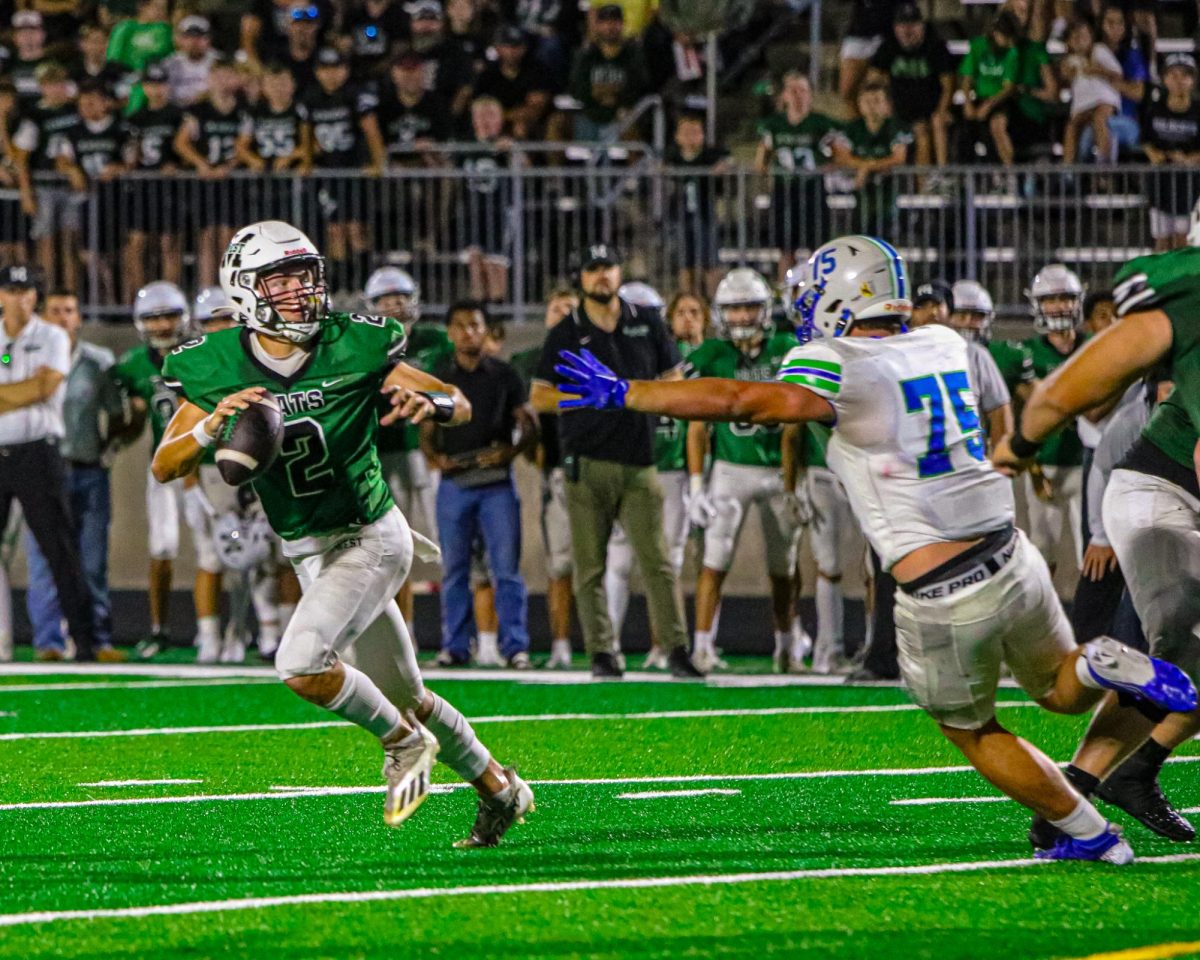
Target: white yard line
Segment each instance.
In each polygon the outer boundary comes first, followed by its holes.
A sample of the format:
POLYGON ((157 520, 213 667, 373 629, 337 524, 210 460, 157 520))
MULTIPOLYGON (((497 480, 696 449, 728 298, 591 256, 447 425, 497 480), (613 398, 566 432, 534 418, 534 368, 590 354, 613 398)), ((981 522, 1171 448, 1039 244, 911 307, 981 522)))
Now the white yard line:
MULTIPOLYGON (((176 903, 134 907, 62 911, 48 911, 0 915, 0 926, 17 926, 81 920, 136 918, 227 912, 275 907, 332 903, 359 903, 406 900, 428 900, 467 896, 520 895, 613 889, 638 889, 692 886, 724 886, 754 883, 772 883, 857 877, 920 876, 1046 866, 1048 862, 1029 859, 949 862, 907 866, 827 868, 747 873, 477 885, 456 887, 337 892, 176 903)), ((1140 858, 1140 863, 1182 863, 1200 860, 1200 853, 1140 858)))
POLYGON ((186 680, 182 679, 101 682, 71 682, 40 684, 0 685, 0 697, 9 693, 96 691, 173 688, 260 685, 277 685, 279 682, 277 677, 239 677, 235 678, 202 678, 186 680))
POLYGON ((131 779, 129 780, 110 780, 80 783, 76 786, 87 787, 113 788, 120 787, 167 785, 191 785, 203 783, 203 779, 131 779))
MULTIPOLYGON (((588 786, 693 783, 719 783, 804 780, 855 777, 901 777, 973 772, 975 768, 966 765, 910 768, 882 768, 859 770, 832 770, 721 775, 717 774, 607 778, 544 779, 527 781, 536 786, 588 786)), ((66 801, 42 801, 0 804, 0 811, 35 809, 67 809, 98 807, 223 802, 383 793, 384 785, 354 786, 276 786, 269 792, 151 797, 110 798, 66 801)), ((467 783, 433 785, 431 793, 439 794, 467 788, 467 783)), ((1168 763, 1200 762, 1200 755, 1168 758, 1168 763)))
MULTIPOLYGON (((914 712, 920 709, 914 703, 881 705, 844 705, 727 709, 722 708, 628 713, 571 713, 481 716, 467 718, 473 724, 525 723, 572 721, 598 721, 603 722, 734 717, 914 712)), ((0 734, 0 741, 162 736, 316 729, 326 727, 350 726, 349 722, 329 720, 308 722, 147 728, 87 731, 32 731, 0 734)), ((1037 707, 1031 700, 999 703, 1000 709, 1037 707)))
POLYGON ((727 796, 734 796, 741 795, 742 791, 738 789, 728 789, 714 788, 708 789, 665 791, 650 791, 623 793, 617 795, 618 799, 637 800, 683 798, 714 795, 727 796))
POLYGON ((940 798, 935 797, 900 799, 890 801, 889 805, 898 806, 920 806, 950 804, 971 804, 1001 802, 1010 802, 1010 798, 1002 796, 983 796, 977 797, 940 798))

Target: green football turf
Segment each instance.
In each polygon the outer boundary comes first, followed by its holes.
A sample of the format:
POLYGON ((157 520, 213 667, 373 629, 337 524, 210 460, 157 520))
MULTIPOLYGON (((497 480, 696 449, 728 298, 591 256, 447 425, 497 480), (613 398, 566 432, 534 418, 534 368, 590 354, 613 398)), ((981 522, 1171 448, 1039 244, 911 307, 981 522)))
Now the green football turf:
MULTIPOLYGON (((545 684, 504 680, 440 680, 430 685, 476 720, 479 737, 534 784, 539 808, 495 850, 454 850, 473 820, 474 800, 443 767, 436 770, 437 791, 400 830, 383 826, 379 748, 367 735, 302 702, 277 683, 41 674, 0 676, 0 957, 724 957, 1069 958, 1136 947, 1200 940, 1200 845, 1172 845, 1118 814, 1142 862, 1125 869, 1098 864, 1028 864, 1027 815, 1011 801, 894 805, 901 799, 996 797, 897 689, 812 686, 734 688, 671 682, 545 684), (62 912, 173 906, 175 913, 70 918, 62 912), (187 802, 78 805, 81 800, 211 797, 187 802), (200 783, 84 787, 98 781, 165 779, 200 783), (228 901, 305 897, 310 901, 233 908, 228 901), (687 790, 716 792, 641 799, 622 794, 687 790), (85 733, 68 737, 28 737, 38 733, 85 733), (305 795, 302 788, 347 788, 305 795)), ((1000 719, 1060 760, 1068 757, 1086 721, 1046 715, 1006 689, 1000 719)), ((1164 786, 1181 807, 1200 807, 1200 745, 1188 744, 1164 773, 1164 786)), ((1200 955, 1155 947, 1136 958, 1200 955)))

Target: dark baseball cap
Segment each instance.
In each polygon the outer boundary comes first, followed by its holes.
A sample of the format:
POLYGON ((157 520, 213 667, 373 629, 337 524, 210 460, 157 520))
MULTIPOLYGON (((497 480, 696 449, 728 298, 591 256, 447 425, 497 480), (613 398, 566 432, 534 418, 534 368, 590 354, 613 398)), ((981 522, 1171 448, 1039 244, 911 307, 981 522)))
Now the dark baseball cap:
POLYGON ((341 66, 347 62, 345 58, 338 49, 331 47, 322 47, 317 54, 316 61, 318 67, 341 66))
POLYGON ((32 289, 36 290, 40 288, 40 276, 36 268, 25 265, 10 265, 0 269, 0 288, 32 289))
POLYGON ((952 313, 954 309, 953 295, 951 288, 948 284, 940 280, 934 280, 917 286, 913 300, 913 307, 915 308, 931 302, 945 305, 952 313))
POLYGON ((513 24, 505 24, 498 28, 494 42, 496 46, 523 46, 527 45, 527 39, 523 31, 517 26, 513 24))
POLYGON ((166 83, 169 79, 168 72, 163 64, 156 62, 147 65, 144 69, 141 77, 142 83, 166 83))
POLYGON ((624 13, 623 9, 620 5, 613 3, 609 3, 599 7, 596 12, 596 19, 599 21, 624 21, 624 13))
POLYGON ((78 83, 78 92, 80 95, 89 94, 100 94, 106 97, 111 98, 113 94, 110 84, 104 77, 89 77, 78 83))
POLYGON ((894 15, 894 23, 913 23, 922 22, 924 19, 919 8, 916 3, 910 2, 905 2, 898 6, 894 15))
POLYGON ((581 268, 585 270, 592 269, 599 266, 613 266, 620 265, 621 261, 620 255, 616 248, 606 244, 600 243, 587 247, 581 260, 581 268))

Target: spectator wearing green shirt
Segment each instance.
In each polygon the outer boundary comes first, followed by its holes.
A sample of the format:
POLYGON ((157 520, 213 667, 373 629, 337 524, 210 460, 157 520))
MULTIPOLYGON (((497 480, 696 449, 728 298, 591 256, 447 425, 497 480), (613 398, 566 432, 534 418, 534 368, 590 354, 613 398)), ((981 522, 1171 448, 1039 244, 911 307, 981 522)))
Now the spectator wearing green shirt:
POLYGON ((967 98, 963 108, 964 119, 986 125, 1001 163, 1011 165, 1014 161, 1014 150, 1009 128, 1008 112, 1000 108, 1017 93, 1017 82, 1020 58, 1016 45, 1019 34, 1019 25, 1011 13, 1003 12, 996 17, 987 35, 972 40, 967 54, 960 66, 961 88, 967 98))
POLYGON ((106 59, 122 64, 131 70, 140 71, 149 63, 162 59, 173 52, 172 26, 169 20, 167 0, 138 0, 136 18, 120 21, 111 32, 106 59))
POLYGON ((857 200, 855 229, 859 232, 882 236, 891 235, 896 210, 895 201, 896 188, 893 178, 884 175, 905 163, 912 136, 909 130, 892 116, 891 98, 885 85, 869 82, 859 90, 857 102, 860 118, 845 126, 832 142, 834 164, 853 172, 857 200))

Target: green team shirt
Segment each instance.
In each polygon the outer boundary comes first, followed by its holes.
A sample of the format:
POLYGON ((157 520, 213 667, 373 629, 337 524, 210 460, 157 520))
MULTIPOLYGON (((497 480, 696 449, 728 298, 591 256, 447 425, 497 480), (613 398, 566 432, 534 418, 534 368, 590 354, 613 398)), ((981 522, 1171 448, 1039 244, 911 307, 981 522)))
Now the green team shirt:
POLYGON ((788 121, 786 113, 780 112, 771 115, 760 121, 758 128, 762 141, 772 153, 775 172, 786 172, 814 170, 829 158, 829 136, 839 129, 838 122, 821 113, 810 113, 796 125, 788 121))
MULTIPOLYGON (((750 359, 728 341, 719 339, 706 340, 690 354, 688 361, 696 376, 770 382, 775 379, 784 358, 796 345, 795 334, 776 334, 767 339, 756 357, 750 359)), ((741 465, 779 467, 782 463, 781 444, 782 428, 743 423, 714 423, 713 428, 713 460, 741 465)))
POLYGON ((988 37, 982 36, 970 40, 968 52, 960 65, 959 72, 961 76, 973 78, 976 100, 986 100, 998 94, 1006 84, 1013 84, 1017 82, 1020 69, 1020 55, 1015 46, 998 53, 993 48, 988 37))
MULTIPOLYGON (((405 362, 418 369, 430 373, 445 359, 453 354, 453 347, 444 329, 440 326, 426 325, 416 325, 409 330, 405 362)), ((419 449, 420 429, 416 426, 406 421, 380 430, 378 448, 380 453, 406 453, 419 449)))
POLYGON ((326 318, 306 364, 293 377, 284 377, 263 365, 252 355, 248 328, 227 329, 184 344, 168 354, 162 372, 167 383, 190 402, 210 412, 223 397, 248 387, 264 387, 276 397, 284 413, 286 431, 281 452, 269 469, 252 483, 273 529, 286 541, 322 536, 377 521, 393 507, 392 494, 383 477, 377 450, 380 388, 389 371, 404 355, 407 341, 403 326, 396 319, 339 313, 326 318))
MULTIPOLYGON (((1083 445, 1073 424, 1063 427, 1045 441, 1037 453, 1036 460, 1039 464, 1051 466, 1080 466, 1083 461, 1083 445)), ((1071 355, 1063 355, 1051 345, 1046 337, 1040 336, 1024 340, 1023 344, 1031 359, 1034 373, 1037 379, 1043 379, 1069 359, 1071 355)), ((1084 339, 1081 334, 1077 339, 1076 349, 1083 345, 1084 339)))
MULTIPOLYGON (((659 416, 655 436, 655 467, 658 472, 670 472, 686 470, 686 441, 688 422, 669 417, 659 416)), ((698 349, 700 345, 693 346, 683 341, 676 341, 681 355, 685 361, 685 370, 688 376, 694 376, 686 362, 698 349)))
POLYGON ((147 345, 143 344, 132 348, 123 354, 113 370, 113 376, 119 388, 129 397, 136 397, 144 401, 147 407, 154 448, 158 447, 166 427, 179 405, 177 395, 166 385, 163 374, 164 356, 147 345))
POLYGON ((1167 400, 1157 406, 1142 435, 1187 470, 1193 470, 1193 451, 1200 428, 1200 283, 1196 278, 1200 269, 1200 247, 1185 247, 1173 251, 1134 259, 1121 268, 1114 282, 1114 298, 1118 318, 1133 313, 1157 310, 1167 314, 1172 330, 1172 346, 1163 361, 1164 377, 1174 382, 1175 389, 1167 400))
POLYGON ((1046 123, 1046 102, 1031 94, 1042 87, 1041 68, 1051 62, 1045 43, 1041 41, 1026 40, 1019 44, 1018 49, 1019 63, 1017 81, 1020 89, 1017 98, 1017 106, 1024 115, 1034 122, 1046 123))
POLYGON ((992 341, 987 347, 1001 374, 1011 394, 1015 395, 1018 385, 1033 383, 1036 378, 1032 357, 1023 343, 1018 341, 992 341))

